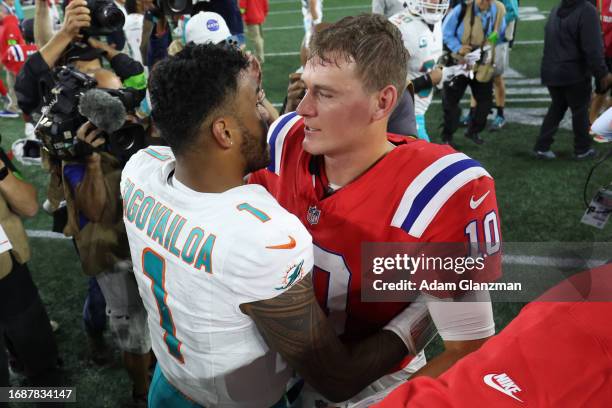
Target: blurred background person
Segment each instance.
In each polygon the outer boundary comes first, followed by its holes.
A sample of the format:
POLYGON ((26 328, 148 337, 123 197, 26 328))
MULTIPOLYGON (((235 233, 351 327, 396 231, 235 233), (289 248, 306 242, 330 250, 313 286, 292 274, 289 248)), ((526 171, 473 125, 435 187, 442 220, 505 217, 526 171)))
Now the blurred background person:
POLYGON ((240 7, 241 11, 247 31, 247 37, 254 47, 254 54, 260 63, 264 63, 264 48, 263 27, 269 8, 268 0, 240 0, 240 7))
MULTIPOLYGON (((603 38, 606 65, 609 72, 612 72, 612 4, 611 0, 597 0, 597 7, 599 14, 603 38)), ((608 93, 598 94, 596 91, 592 96, 592 101, 589 113, 589 120, 591 124, 593 124, 602 110, 607 108, 610 104, 608 93)), ((595 133, 590 132, 594 141, 600 143, 605 143, 609 142, 609 139, 595 133)))
POLYGON ((5 348, 7 348, 27 379, 30 386, 47 387, 64 385, 58 365, 58 350, 47 313, 29 271, 27 264, 31 255, 30 248, 21 217, 33 217, 37 213, 38 207, 35 187, 24 180, 2 149, 0 147, 0 387, 9 387, 8 359, 5 348))
POLYGON ((323 0, 301 0, 303 20, 305 35, 302 43, 302 47, 309 48, 310 39, 313 34, 314 27, 321 23, 323 18, 323 0))
POLYGON ((444 82, 442 98, 443 110, 443 117, 442 142, 453 145, 453 135, 459 124, 461 112, 459 104, 468 85, 476 101, 476 105, 473 118, 470 122, 464 136, 479 145, 485 142, 478 134, 485 128, 487 119, 492 103, 494 63, 495 59, 495 46, 499 39, 502 39, 505 31, 505 7, 500 1, 490 0, 475 0, 467 4, 461 3, 455 6, 444 21, 443 28, 443 34, 444 44, 450 52, 451 65, 459 65, 464 64, 468 55, 472 56, 474 52, 478 52, 474 66, 473 75, 458 75, 448 82, 444 82))
POLYGON ((403 0, 372 0, 372 13, 381 14, 388 18, 404 10, 406 6, 407 2, 403 0))
POLYGON ((594 157, 597 153, 591 148, 592 140, 589 134, 590 126, 588 112, 592 89, 591 78, 595 76, 596 92, 603 93, 612 85, 612 75, 608 71, 605 61, 601 30, 596 8, 585 0, 562 0, 550 13, 545 29, 544 48, 541 66, 541 76, 542 84, 547 86, 552 100, 541 126, 539 136, 534 147, 535 157, 543 159, 553 159, 557 157, 551 149, 559 124, 569 107, 572 113, 572 127, 574 135, 574 155, 576 159, 585 159, 594 157))
POLYGON ((391 17, 390 21, 400 29, 404 45, 408 52, 408 80, 412 82, 414 90, 414 107, 417 130, 417 136, 421 139, 428 141, 430 140, 426 127, 425 115, 433 99, 434 87, 438 85, 442 78, 442 68, 436 65, 443 53, 442 34, 442 20, 448 9, 448 0, 407 0, 407 9, 391 17))
MULTIPOLYGON (((506 95, 504 77, 505 68, 509 67, 509 56, 515 35, 516 26, 519 13, 517 0, 502 0, 506 10, 505 20, 506 22, 506 29, 504 35, 505 38, 496 45, 495 58, 495 71, 493 77, 495 104, 495 116, 489 129, 491 131, 495 131, 504 127, 506 123, 504 112, 506 95)), ((461 126, 468 126, 470 121, 474 115, 476 102, 472 95, 468 112, 461 120, 461 126)))

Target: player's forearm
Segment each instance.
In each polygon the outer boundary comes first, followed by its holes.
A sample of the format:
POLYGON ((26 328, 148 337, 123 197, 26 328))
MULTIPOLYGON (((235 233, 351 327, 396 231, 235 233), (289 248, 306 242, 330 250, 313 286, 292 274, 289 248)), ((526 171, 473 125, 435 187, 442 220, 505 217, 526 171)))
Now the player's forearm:
POLYGON ((470 353, 477 350, 488 338, 475 340, 467 342, 460 347, 446 347, 445 351, 431 360, 427 362, 427 364, 410 377, 413 378, 420 376, 426 376, 435 378, 442 374, 459 360, 470 353))
POLYGON ((360 342, 347 346, 340 341, 318 304, 315 298, 310 277, 306 277, 283 294, 275 298, 240 306, 242 310, 252 318, 271 348, 279 352, 292 367, 311 385, 330 401, 343 401, 355 395, 372 382, 389 372, 408 353, 402 340, 390 331, 382 331, 360 342))
POLYGON ((79 185, 76 192, 76 204, 78 208, 87 218, 93 222, 99 222, 103 212, 107 197, 103 174, 100 164, 96 164, 88 163, 83 181, 79 185))
POLYGON ((35 216, 38 210, 38 205, 35 187, 29 183, 23 181, 19 179, 10 171, 7 176, 0 183, 0 192, 14 212, 20 216, 31 217, 35 216))
POLYGON ((67 34, 62 31, 58 31, 40 50, 40 54, 49 67, 53 67, 71 42, 72 38, 67 34))
POLYGON ((339 402, 347 400, 354 396, 370 384, 388 373, 401 362, 408 352, 402 340, 392 332, 383 330, 358 343, 344 344, 340 342, 330 328, 323 329, 318 338, 311 341, 314 346, 310 352, 303 355, 291 365, 297 370, 306 381, 326 398, 333 402, 339 402))

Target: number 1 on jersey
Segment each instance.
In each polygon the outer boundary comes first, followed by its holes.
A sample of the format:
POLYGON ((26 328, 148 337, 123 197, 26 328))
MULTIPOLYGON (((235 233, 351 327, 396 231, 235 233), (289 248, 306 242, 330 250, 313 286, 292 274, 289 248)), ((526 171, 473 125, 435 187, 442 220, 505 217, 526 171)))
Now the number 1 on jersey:
POLYGON ((165 259, 149 248, 144 248, 142 255, 142 268, 144 273, 152 282, 151 289, 156 300, 160 317, 160 324, 164 331, 164 340, 168 348, 169 353, 183 365, 184 360, 180 350, 182 343, 175 337, 176 331, 171 312, 166 302, 167 294, 165 287, 165 259))

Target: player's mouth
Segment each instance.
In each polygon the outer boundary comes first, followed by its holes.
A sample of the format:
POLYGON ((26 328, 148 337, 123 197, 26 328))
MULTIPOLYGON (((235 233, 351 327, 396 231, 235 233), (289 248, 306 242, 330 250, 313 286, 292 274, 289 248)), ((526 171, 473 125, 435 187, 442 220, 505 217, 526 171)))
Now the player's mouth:
POLYGON ((309 126, 305 125, 305 127, 304 127, 306 135, 312 135, 317 132, 320 132, 321 129, 314 128, 309 126))

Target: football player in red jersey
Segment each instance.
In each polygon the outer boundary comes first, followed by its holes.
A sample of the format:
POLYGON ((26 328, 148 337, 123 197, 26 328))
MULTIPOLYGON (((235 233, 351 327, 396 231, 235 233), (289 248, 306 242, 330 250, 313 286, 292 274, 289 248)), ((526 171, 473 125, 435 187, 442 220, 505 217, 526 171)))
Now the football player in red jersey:
MULTIPOLYGON (((612 326, 609 321, 612 310, 612 263, 575 275, 559 284, 525 307, 517 317, 499 334, 495 336, 476 352, 465 357, 437 379, 422 377, 406 383, 396 389, 376 407, 380 408, 419 407, 494 407, 498 408, 523 406, 544 408, 549 407, 585 407, 600 408, 609 407, 612 400, 612 326), (568 376, 567 367, 572 367, 568 376)), ((370 402, 364 401, 362 406, 372 406, 376 399, 371 397, 370 402)))
MULTIPOLYGON (((406 308, 407 303, 362 302, 361 251, 363 242, 444 243, 480 243, 498 273, 501 262, 499 217, 493 179, 479 163, 449 147, 385 133, 388 119, 405 86, 406 76, 406 54, 399 30, 380 15, 362 15, 345 18, 318 33, 311 42, 311 54, 302 77, 308 90, 296 111, 282 116, 272 125, 268 134, 271 156, 269 167, 253 174, 249 182, 263 184, 285 208, 297 216, 312 234, 315 247, 314 285, 318 301, 334 323, 338 333, 349 339, 361 339, 381 329, 394 319, 390 328, 399 334, 406 328, 393 318, 406 308)), ((426 304, 445 345, 445 351, 426 365, 422 353, 403 370, 393 375, 379 386, 385 387, 412 374, 437 376, 463 356, 475 350, 495 332, 488 292, 471 292, 463 295, 474 302, 440 302, 428 294, 426 304)))

